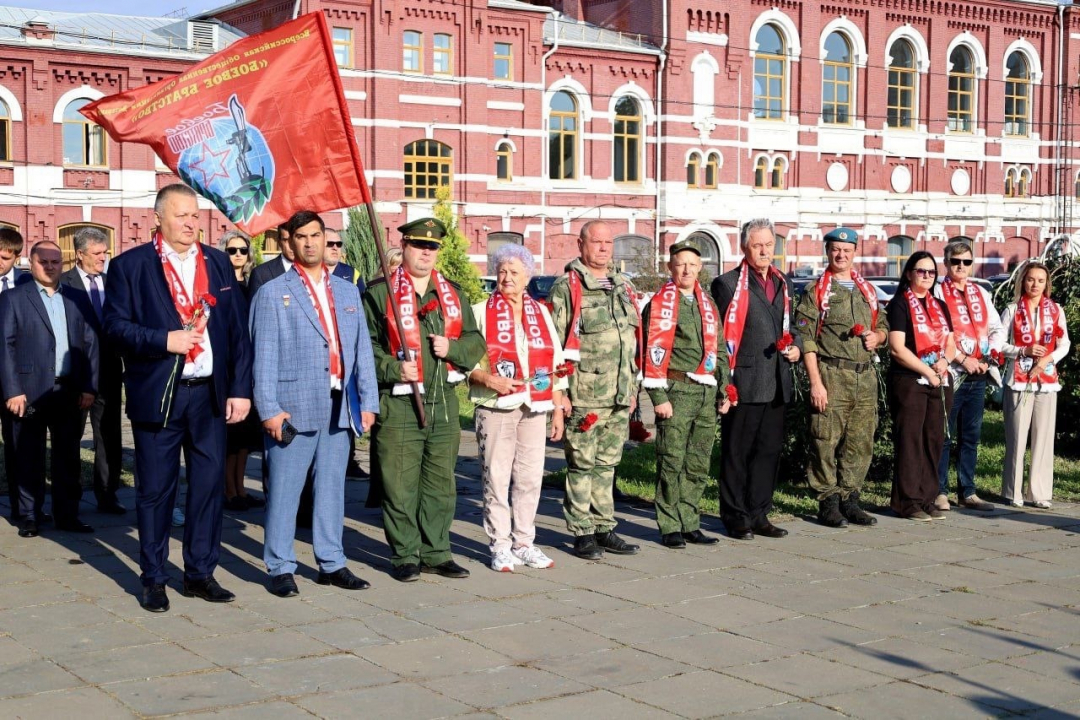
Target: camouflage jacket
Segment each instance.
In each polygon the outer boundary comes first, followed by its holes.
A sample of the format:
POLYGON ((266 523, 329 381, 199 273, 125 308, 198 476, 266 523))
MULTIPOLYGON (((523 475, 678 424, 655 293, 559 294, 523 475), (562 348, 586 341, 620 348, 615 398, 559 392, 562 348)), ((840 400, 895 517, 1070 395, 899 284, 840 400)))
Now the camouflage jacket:
MULTIPOLYGON (((864 349, 862 340, 851 333, 854 324, 860 324, 869 329, 889 333, 885 307, 879 307, 876 327, 871 328, 871 311, 868 303, 857 287, 849 290, 834 281, 832 285, 828 312, 821 326, 821 332, 817 332, 820 315, 816 302, 816 290, 819 280, 808 285, 795 309, 795 323, 804 340, 804 353, 817 353, 824 357, 863 363, 870 361, 873 354, 864 349)), ((888 352, 886 347, 878 352, 888 352)))
MULTIPOLYGON (((573 405, 583 407, 628 407, 638 391, 637 336, 639 321, 638 314, 628 293, 629 283, 620 273, 608 272, 613 284, 612 290, 605 290, 578 258, 566 267, 567 273, 576 272, 581 276, 582 294, 580 317, 580 361, 569 379, 569 396, 573 405)), ((555 281, 549 298, 553 307, 552 317, 561 342, 565 347, 573 316, 569 282, 566 274, 555 281)))
MULTIPOLYGON (((670 362, 668 369, 688 373, 695 372, 699 366, 703 352, 701 311, 693 295, 685 296, 680 293, 678 315, 670 362)), ((726 384, 729 371, 729 361, 723 337, 722 324, 718 328, 717 367, 715 373, 719 389, 723 389, 726 384)), ((647 391, 654 406, 668 401, 667 391, 663 388, 648 388, 647 391)), ((652 312, 652 301, 643 310, 643 325, 646 329, 645 341, 647 348, 649 320, 652 312)), ((715 305, 707 293, 702 293, 706 301, 715 305)))

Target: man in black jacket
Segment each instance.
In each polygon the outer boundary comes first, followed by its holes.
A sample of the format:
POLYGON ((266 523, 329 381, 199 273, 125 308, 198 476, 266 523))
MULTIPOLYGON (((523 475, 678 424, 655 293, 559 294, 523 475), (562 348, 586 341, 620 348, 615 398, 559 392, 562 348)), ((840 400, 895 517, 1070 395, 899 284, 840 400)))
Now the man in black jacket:
POLYGON ((248 297, 253 304, 256 292, 264 284, 270 280, 282 275, 291 268, 294 255, 292 245, 288 242, 289 236, 288 231, 285 225, 280 225, 278 229, 278 243, 280 250, 279 256, 269 261, 263 263, 254 268, 251 273, 248 284, 248 297))
POLYGON ((794 383, 791 366, 800 360, 802 342, 791 321, 793 307, 791 281, 772 265, 776 238, 772 222, 766 219, 754 219, 743 225, 740 240, 745 259, 737 268, 718 277, 712 282, 711 293, 721 313, 731 372, 730 384, 737 388, 737 404, 721 419, 722 465, 720 484, 721 516, 730 535, 739 539, 752 539, 755 534, 776 538, 784 537, 788 532, 773 525, 768 521, 784 435, 785 406, 792 398, 794 383))

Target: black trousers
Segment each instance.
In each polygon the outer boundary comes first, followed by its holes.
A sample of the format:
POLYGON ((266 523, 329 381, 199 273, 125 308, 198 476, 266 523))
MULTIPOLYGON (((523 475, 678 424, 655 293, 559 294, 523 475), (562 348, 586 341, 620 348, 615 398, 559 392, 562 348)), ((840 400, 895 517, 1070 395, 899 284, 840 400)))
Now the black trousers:
POLYGON ((770 403, 738 403, 721 419, 721 475, 719 483, 721 517, 727 530, 761 527, 766 523, 771 510, 784 434, 785 404, 779 391, 770 403))
POLYGON ((889 377, 889 404, 893 422, 894 472, 890 507, 901 517, 907 517, 918 511, 929 512, 939 491, 938 468, 945 438, 945 425, 952 400, 953 389, 947 388, 943 394, 941 389, 919 384, 915 376, 896 374, 889 377))
POLYGON ((10 519, 14 522, 18 522, 21 517, 19 509, 19 492, 16 480, 17 476, 14 451, 13 426, 16 420, 14 416, 3 407, 0 411, 0 433, 2 437, 4 448, 3 455, 10 507, 10 519))
POLYGON ((94 459, 93 487, 96 498, 99 503, 116 500, 116 494, 120 485, 122 462, 122 438, 121 434, 122 374, 113 370, 102 370, 99 393, 90 409, 82 414, 81 433, 85 432, 86 418, 90 420, 95 450, 94 459))
POLYGON ((79 445, 81 434, 81 412, 78 407, 79 391, 58 386, 27 408, 23 419, 10 416, 14 473, 9 474, 8 481, 17 485, 19 516, 29 519, 42 514, 46 491, 46 435, 51 436, 51 451, 52 511, 58 523, 75 521, 81 496, 79 445))

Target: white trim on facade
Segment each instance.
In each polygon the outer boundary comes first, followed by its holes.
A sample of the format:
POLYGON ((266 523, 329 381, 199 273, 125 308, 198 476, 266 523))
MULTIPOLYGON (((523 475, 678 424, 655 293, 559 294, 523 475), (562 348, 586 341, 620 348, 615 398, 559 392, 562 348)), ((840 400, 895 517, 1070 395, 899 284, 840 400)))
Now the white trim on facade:
POLYGON ((105 94, 87 85, 83 85, 72 89, 61 95, 54 106, 53 117, 53 123, 62 124, 64 111, 71 102, 78 99, 87 99, 92 101, 104 97, 105 94))

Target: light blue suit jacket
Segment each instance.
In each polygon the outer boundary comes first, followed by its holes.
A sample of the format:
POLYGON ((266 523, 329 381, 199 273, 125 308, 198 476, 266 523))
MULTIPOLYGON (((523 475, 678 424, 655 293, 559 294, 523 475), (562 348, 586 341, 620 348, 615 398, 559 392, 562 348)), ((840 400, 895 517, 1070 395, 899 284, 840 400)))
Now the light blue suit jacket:
POLYGON ((331 280, 342 352, 347 402, 343 402, 339 416, 331 419, 330 381, 327 342, 316 310, 295 267, 260 287, 252 301, 249 323, 254 350, 254 402, 260 418, 270 418, 284 411, 290 414, 290 423, 300 432, 313 432, 331 427, 360 429, 360 412, 379 413, 379 397, 369 333, 358 290, 351 282, 332 276, 331 280))

